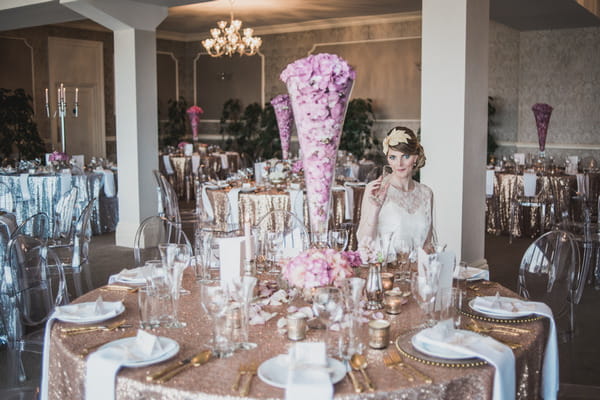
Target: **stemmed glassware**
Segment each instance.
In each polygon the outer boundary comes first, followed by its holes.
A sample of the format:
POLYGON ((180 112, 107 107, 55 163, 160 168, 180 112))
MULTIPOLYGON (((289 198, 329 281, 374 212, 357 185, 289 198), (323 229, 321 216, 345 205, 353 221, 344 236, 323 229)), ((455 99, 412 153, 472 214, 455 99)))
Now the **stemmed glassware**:
POLYGON ((280 271, 278 267, 278 264, 281 259, 283 251, 284 243, 284 236, 283 232, 267 231, 264 238, 265 240, 264 244, 269 267, 267 273, 279 273, 280 271))
POLYGON ((167 270, 171 292, 171 298, 173 305, 173 311, 172 320, 168 327, 175 328, 179 328, 187 326, 184 322, 178 320, 177 314, 178 310, 179 299, 182 289, 181 287, 184 269, 189 265, 191 256, 191 248, 187 244, 159 243, 159 249, 163 263, 167 270))
POLYGON ((412 293, 415 300, 425 314, 426 321, 425 322, 426 325, 432 325, 434 321, 434 310, 439 284, 439 268, 437 268, 424 274, 413 273, 411 281, 412 285, 412 293))
POLYGON ((348 231, 345 229, 333 229, 328 232, 329 244, 331 248, 337 251, 344 251, 348 243, 348 231))
POLYGON ((230 298, 227 290, 221 286, 221 282, 200 282, 200 294, 201 304, 204 310, 211 320, 213 329, 211 342, 209 344, 214 355, 220 358, 228 357, 233 354, 234 349, 234 345, 227 333, 227 314, 229 310, 230 298))
POLYGON ((393 246, 396 251, 398 268, 395 272, 395 277, 394 281, 398 283, 398 287, 404 296, 410 296, 411 280, 411 268, 410 264, 413 260, 414 256, 414 244, 412 238, 408 237, 396 237, 392 246, 393 246))
POLYGON ((332 346, 330 342, 330 335, 329 330, 333 323, 341 321, 343 316, 344 304, 344 299, 341 290, 335 287, 317 287, 314 292, 313 297, 313 310, 315 314, 325 326, 326 330, 326 335, 327 351, 331 356, 335 356, 335 352, 336 346, 332 346))

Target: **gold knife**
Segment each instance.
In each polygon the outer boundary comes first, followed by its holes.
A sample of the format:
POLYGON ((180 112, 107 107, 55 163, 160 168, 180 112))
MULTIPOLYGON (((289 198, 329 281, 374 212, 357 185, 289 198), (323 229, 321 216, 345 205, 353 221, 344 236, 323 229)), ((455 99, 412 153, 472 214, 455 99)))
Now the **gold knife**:
POLYGON ((160 378, 155 381, 159 383, 164 383, 183 371, 192 366, 197 367, 202 365, 206 363, 211 359, 212 353, 209 349, 198 354, 191 359, 189 363, 178 367, 174 369, 160 378))
POLYGON ((91 326, 71 328, 61 328, 61 333, 68 335, 74 335, 78 334, 99 331, 111 331, 120 327, 123 327, 126 321, 127 320, 121 320, 105 326, 91 326))
POLYGON ((158 379, 170 372, 180 367, 190 363, 192 360, 194 358, 202 355, 205 351, 199 353, 184 359, 178 361, 155 373, 151 375, 146 375, 146 381, 150 382, 158 379))

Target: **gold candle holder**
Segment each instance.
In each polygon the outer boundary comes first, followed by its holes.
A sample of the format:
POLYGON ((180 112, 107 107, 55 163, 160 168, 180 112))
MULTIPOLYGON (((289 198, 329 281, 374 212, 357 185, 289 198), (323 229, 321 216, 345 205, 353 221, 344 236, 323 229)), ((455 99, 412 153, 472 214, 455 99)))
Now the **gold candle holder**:
POLYGON ((378 320, 373 320, 368 323, 369 342, 369 346, 374 349, 383 349, 387 347, 389 343, 390 329, 390 322, 382 319, 376 319, 378 320))
POLYGON ((307 327, 307 318, 305 314, 298 312, 287 315, 287 333, 288 339, 295 341, 303 340, 305 338, 307 327))
POLYGON ((387 272, 383 272, 381 273, 381 277, 382 287, 384 291, 387 291, 392 290, 394 283, 394 274, 392 273, 387 272))
POLYGON ((384 292, 384 308, 386 313, 394 315, 402 313, 401 312, 402 305, 406 302, 405 299, 400 291, 396 291, 392 290, 393 291, 388 291, 384 292))

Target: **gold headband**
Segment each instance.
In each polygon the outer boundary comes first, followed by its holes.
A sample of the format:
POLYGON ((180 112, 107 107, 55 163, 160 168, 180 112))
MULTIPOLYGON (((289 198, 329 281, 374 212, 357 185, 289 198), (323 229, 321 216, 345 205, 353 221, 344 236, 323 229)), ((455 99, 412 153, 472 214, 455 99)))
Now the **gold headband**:
POLYGON ((383 141, 383 151, 386 156, 390 146, 395 146, 401 143, 408 144, 408 140, 412 137, 404 130, 398 129, 394 129, 383 141))

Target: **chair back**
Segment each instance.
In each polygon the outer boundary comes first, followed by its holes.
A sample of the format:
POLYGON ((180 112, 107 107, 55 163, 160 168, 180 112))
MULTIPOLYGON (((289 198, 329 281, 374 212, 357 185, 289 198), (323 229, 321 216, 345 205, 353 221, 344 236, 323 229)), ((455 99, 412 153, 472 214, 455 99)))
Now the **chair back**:
POLYGON ((181 224, 173 223, 165 217, 159 216, 152 216, 144 220, 137 229, 134 241, 134 259, 136 267, 143 266, 148 260, 159 260, 161 259, 158 247, 159 243, 168 243, 187 244, 192 249, 191 243, 181 228, 181 224))
POLYGON ((50 227, 50 219, 46 213, 40 212, 35 214, 28 218, 20 224, 13 234, 13 237, 17 235, 28 235, 39 239, 44 245, 48 242, 50 227))
POLYGON ((75 225, 73 237, 72 259, 71 266, 73 268, 79 268, 80 266, 88 261, 89 247, 89 243, 91 240, 91 226, 90 222, 94 203, 97 199, 93 198, 87 203, 75 225))
POLYGON ((306 228, 301 220, 292 212, 285 210, 274 210, 269 212, 260 218, 254 228, 259 240, 262 244, 262 250, 269 246, 275 244, 279 245, 284 252, 291 256, 308 248, 310 241, 310 237, 306 228))
POLYGON ((7 184, 0 182, 0 211, 9 212, 11 213, 15 211, 14 208, 15 203, 14 198, 9 186, 7 184))
POLYGON ((518 283, 519 294, 529 299, 546 303, 552 310, 556 321, 568 316, 571 330, 572 332, 574 322, 573 309, 579 286, 586 282, 579 269, 579 252, 572 234, 559 230, 555 230, 546 233, 534 241, 525 252, 520 265, 518 283))
POLYGON ((63 195, 57 203, 54 212, 54 222, 53 239, 68 242, 72 240, 73 231, 75 223, 74 219, 75 213, 76 203, 78 195, 78 191, 77 187, 73 187, 63 195))

